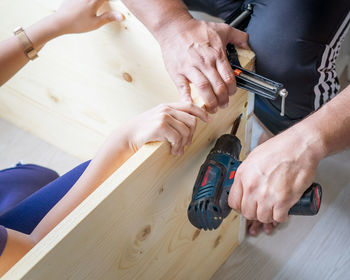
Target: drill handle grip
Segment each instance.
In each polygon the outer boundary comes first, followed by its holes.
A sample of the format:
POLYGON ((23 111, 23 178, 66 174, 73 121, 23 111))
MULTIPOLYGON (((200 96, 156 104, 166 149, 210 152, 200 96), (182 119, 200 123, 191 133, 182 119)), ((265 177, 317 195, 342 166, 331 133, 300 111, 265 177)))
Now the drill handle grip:
POLYGON ((317 183, 313 183, 304 193, 300 199, 289 211, 289 215, 298 215, 309 216, 316 215, 318 212, 320 208, 322 197, 322 187, 317 183))

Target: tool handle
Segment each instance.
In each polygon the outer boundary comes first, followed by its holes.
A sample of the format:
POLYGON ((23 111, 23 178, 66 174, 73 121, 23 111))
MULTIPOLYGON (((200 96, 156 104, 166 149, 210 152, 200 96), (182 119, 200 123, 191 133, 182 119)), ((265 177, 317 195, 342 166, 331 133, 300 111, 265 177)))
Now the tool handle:
POLYGON ((237 86, 241 88, 262 96, 262 97, 274 100, 279 96, 279 92, 284 88, 283 84, 276 82, 246 69, 242 68, 238 59, 238 55, 236 49, 233 44, 228 44, 226 48, 226 52, 228 60, 235 75, 236 79, 237 86))
MULTIPOLYGON (((312 216, 317 214, 319 210, 321 205, 322 195, 322 188, 320 184, 314 182, 304 193, 297 203, 289 210, 288 214, 291 215, 295 215, 312 216)), ((242 162, 238 162, 238 164, 237 169, 239 166, 242 162)))
POLYGON ((289 211, 289 215, 298 215, 309 216, 316 215, 318 212, 321 204, 322 196, 322 190, 321 186, 317 183, 313 183, 304 193, 300 199, 289 211))
MULTIPOLYGON (((293 215, 312 216, 317 214, 319 210, 321 205, 322 195, 322 189, 321 185, 317 183, 313 183, 304 193, 297 203, 289 210, 288 214, 293 215)), ((220 207, 225 213, 229 213, 230 208, 227 203, 228 200, 229 192, 224 191, 220 200, 220 207), (223 203, 224 200, 226 203, 223 203)), ((236 165, 235 169, 236 171, 242 162, 236 160, 236 165)), ((225 189, 232 186, 233 180, 230 186, 225 186, 225 189)))

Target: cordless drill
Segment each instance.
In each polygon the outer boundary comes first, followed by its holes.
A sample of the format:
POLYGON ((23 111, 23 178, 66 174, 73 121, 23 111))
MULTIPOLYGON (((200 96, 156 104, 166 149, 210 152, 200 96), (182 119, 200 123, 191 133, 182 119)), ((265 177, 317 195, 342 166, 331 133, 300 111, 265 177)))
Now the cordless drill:
MULTIPOLYGON (((223 135, 219 137, 206 159, 204 163, 201 167, 195 183, 191 201, 188 208, 188 217, 192 225, 199 229, 210 230, 217 229, 222 222, 229 214, 231 210, 228 204, 228 196, 235 177, 236 172, 240 164, 239 157, 241 150, 241 143, 238 137, 235 136, 240 122, 241 115, 234 123, 231 133, 223 135)), ((319 184, 313 183, 306 191, 301 198, 289 211, 289 215, 316 215, 320 207, 322 195, 322 189, 319 184)))

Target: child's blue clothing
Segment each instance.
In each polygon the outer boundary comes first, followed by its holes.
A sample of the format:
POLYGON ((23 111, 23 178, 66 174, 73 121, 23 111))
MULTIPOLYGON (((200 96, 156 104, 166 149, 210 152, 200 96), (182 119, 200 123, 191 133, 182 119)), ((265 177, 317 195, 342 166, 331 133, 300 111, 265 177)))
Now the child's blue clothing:
POLYGON ((90 161, 88 161, 73 169, 61 177, 54 171, 37 165, 29 164, 19 164, 15 167, 6 169, 0 171, 0 256, 5 246, 7 238, 7 233, 5 228, 11 229, 25 233, 29 235, 42 219, 52 208, 70 189, 84 172, 90 161))

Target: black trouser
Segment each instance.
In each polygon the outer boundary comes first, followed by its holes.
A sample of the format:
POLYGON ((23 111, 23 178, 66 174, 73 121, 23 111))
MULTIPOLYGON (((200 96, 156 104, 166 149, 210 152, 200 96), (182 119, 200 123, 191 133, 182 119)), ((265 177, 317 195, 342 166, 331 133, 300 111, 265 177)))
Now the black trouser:
POLYGON ((260 120, 275 134, 287 128, 319 108, 336 95, 339 90, 339 84, 335 68, 335 60, 338 54, 341 43, 350 25, 350 0, 242 0, 186 0, 189 9, 201 11, 224 19, 248 3, 254 4, 254 10, 246 31, 249 35, 249 43, 256 55, 256 72, 284 84, 289 93, 286 103, 286 117, 279 116, 281 98, 274 101, 269 101, 256 96, 255 113, 260 120))

